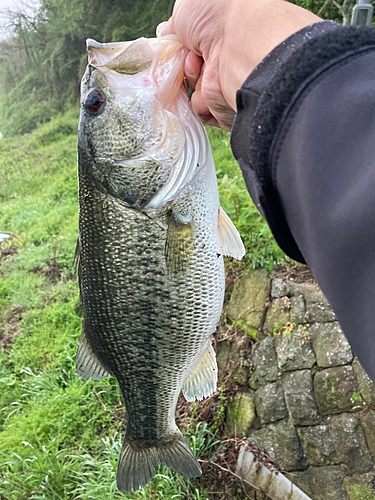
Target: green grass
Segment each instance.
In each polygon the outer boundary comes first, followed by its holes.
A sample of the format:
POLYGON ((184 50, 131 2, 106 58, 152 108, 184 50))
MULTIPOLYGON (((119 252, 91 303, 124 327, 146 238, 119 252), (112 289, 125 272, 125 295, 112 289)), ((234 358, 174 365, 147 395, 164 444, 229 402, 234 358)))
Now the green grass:
MULTIPOLYGON (((150 485, 136 493, 124 496, 117 491, 115 477, 123 428, 121 396, 114 380, 84 382, 75 375, 74 357, 81 324, 77 284, 73 277, 73 261, 77 231, 76 131, 78 116, 75 109, 65 115, 59 116, 29 135, 0 141, 0 230, 13 233, 13 237, 2 244, 0 251, 5 255, 0 262, 0 497, 9 500, 102 500, 122 498, 137 499, 209 499, 210 495, 199 486, 199 481, 187 481, 162 466, 150 485)), ((269 268, 282 257, 267 229, 251 202, 243 182, 241 173, 230 153, 228 134, 210 130, 218 172, 222 205, 237 225, 249 250, 247 264, 269 268)), ((186 429, 187 438, 198 457, 215 455, 221 445, 216 436, 205 424, 191 422, 191 429, 186 429)))
POLYGON ((213 128, 208 129, 217 173, 221 205, 234 222, 241 235, 247 251, 244 262, 254 268, 261 267, 268 271, 274 271, 274 266, 283 262, 285 256, 274 240, 268 227, 252 202, 243 179, 242 173, 230 150, 230 137, 229 133, 213 128))

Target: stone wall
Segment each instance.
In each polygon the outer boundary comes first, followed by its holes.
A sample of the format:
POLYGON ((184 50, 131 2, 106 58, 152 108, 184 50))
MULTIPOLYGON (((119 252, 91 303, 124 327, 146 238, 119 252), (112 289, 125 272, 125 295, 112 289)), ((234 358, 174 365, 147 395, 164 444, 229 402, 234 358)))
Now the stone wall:
POLYGON ((250 271, 241 277, 234 286, 227 312, 229 320, 238 325, 245 334, 230 341, 218 343, 217 355, 221 377, 230 376, 240 387, 227 411, 226 425, 228 434, 246 438, 260 449, 266 451, 284 473, 308 495, 314 500, 375 500, 375 388, 355 358, 330 306, 320 290, 312 280, 299 283, 291 278, 267 279, 261 271, 250 271), (248 350, 249 336, 257 337, 258 341, 248 350))

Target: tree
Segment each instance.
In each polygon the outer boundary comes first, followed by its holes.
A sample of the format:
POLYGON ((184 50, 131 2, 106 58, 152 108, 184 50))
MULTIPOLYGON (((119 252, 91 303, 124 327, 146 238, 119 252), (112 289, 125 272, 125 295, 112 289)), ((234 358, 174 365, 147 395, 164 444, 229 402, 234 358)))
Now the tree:
POLYGON ((350 24, 351 14, 352 8, 355 3, 355 0, 291 0, 292 2, 313 12, 324 19, 331 19, 343 24, 344 25, 350 24))
POLYGON ((30 4, 25 1, 19 11, 7 10, 5 14, 5 28, 8 34, 6 41, 0 43, 0 59, 2 63, 0 71, 0 87, 2 95, 0 114, 0 129, 5 136, 28 132, 40 122, 47 121, 56 113, 77 102, 79 94, 79 83, 86 60, 85 38, 94 38, 102 42, 134 39, 143 36, 149 37, 154 36, 156 26, 161 21, 169 17, 174 2, 169 0, 113 0, 106 2, 100 0, 43 0, 38 8, 30 9, 30 4))

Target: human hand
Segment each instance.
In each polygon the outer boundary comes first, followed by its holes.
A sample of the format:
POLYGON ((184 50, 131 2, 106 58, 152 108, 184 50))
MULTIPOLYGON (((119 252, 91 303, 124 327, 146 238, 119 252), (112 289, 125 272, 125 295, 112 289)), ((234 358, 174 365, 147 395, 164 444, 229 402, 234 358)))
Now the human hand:
POLYGON ((176 32, 180 39, 190 50, 185 62, 185 74, 194 91, 192 95, 192 104, 193 108, 203 123, 220 127, 227 130, 232 128, 235 112, 224 95, 220 79, 220 57, 224 41, 224 26, 228 13, 230 3, 226 1, 208 1, 204 3, 193 0, 177 0, 170 20, 158 26, 157 35, 162 36, 176 32))
POLYGON ((236 112, 236 92, 256 65, 275 47, 293 33, 310 24, 320 21, 318 17, 306 10, 282 0, 200 0, 176 0, 172 16, 168 21, 159 25, 157 31, 158 36, 176 33, 185 46, 190 50, 185 63, 185 74, 194 91, 192 97, 193 108, 203 123, 217 126, 226 130, 231 130, 236 112))

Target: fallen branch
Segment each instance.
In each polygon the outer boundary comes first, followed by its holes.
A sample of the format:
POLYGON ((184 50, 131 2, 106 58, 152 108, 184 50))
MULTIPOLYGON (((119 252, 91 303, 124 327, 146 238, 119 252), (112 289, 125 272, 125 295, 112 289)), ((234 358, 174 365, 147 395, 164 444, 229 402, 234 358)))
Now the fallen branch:
MULTIPOLYGON (((111 414, 115 420, 122 421, 123 419, 123 417, 119 417, 119 415, 114 411, 108 409, 103 401, 100 396, 100 393, 96 392, 98 391, 95 389, 100 387, 102 389, 104 388, 101 386, 93 386, 92 390, 96 397, 98 399, 104 410, 104 412, 111 414)), ((111 384, 106 387, 117 387, 117 385, 115 384, 111 384)))

